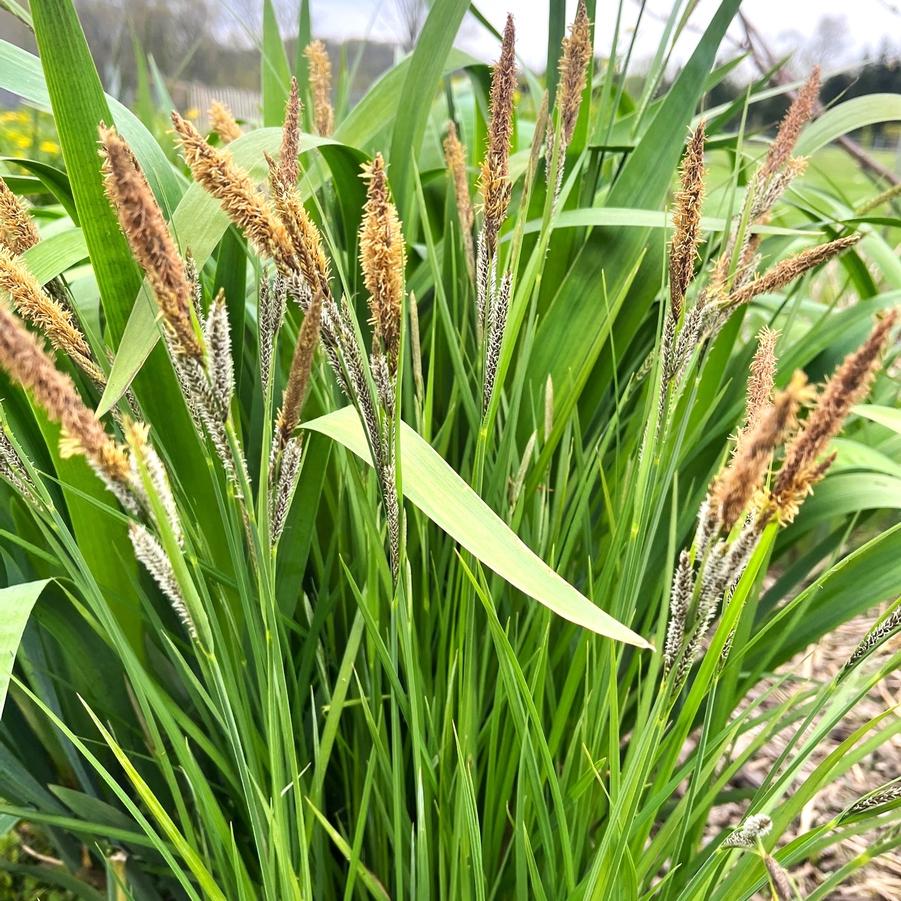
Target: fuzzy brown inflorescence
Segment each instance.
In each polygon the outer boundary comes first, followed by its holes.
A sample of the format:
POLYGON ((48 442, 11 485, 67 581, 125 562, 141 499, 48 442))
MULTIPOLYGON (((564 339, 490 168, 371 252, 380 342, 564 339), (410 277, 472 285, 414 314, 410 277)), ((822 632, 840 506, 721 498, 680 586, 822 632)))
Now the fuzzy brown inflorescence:
POLYGON ((862 235, 855 233, 805 250, 793 257, 779 262, 769 270, 728 295, 722 304, 729 309, 734 309, 748 302, 758 295, 778 290, 805 273, 858 243, 862 235))
POLYGON ((768 178, 775 174, 790 158, 801 131, 811 119, 816 108, 820 85, 820 67, 815 66, 787 112, 781 123, 776 136, 768 152, 760 171, 762 178, 768 178))
POLYGON ((237 166, 228 152, 209 145, 192 124, 173 111, 172 121, 187 164, 191 170, 195 180, 209 193, 218 200, 229 217, 244 233, 260 254, 271 258, 282 273, 288 274, 295 269, 294 249, 286 229, 244 171, 237 166))
POLYGON ((584 0, 579 0, 575 17, 568 36, 563 39, 562 52, 559 63, 559 82, 557 103, 560 114, 561 130, 564 147, 569 145, 576 125, 586 80, 587 67, 592 55, 591 26, 584 0))
POLYGON ((322 295, 317 291, 312 297, 299 332, 276 424, 275 448, 277 452, 284 449, 299 421, 304 398, 309 384, 315 352, 319 342, 322 304, 322 295))
POLYGON ((797 372, 786 390, 777 394, 773 401, 757 416, 756 421, 742 436, 735 455, 727 466, 716 479, 710 493, 712 508, 724 531, 730 531, 737 521, 762 483, 775 450, 794 420, 801 403, 806 382, 803 373, 797 372))
POLYGON ((0 289, 8 295, 13 307, 20 315, 43 333, 50 341, 54 348, 65 354, 100 387, 105 383, 105 376, 94 361, 91 350, 68 310, 47 294, 25 265, 4 247, 0 247, 0 289))
POLYGON ((37 229, 31 217, 19 198, 13 193, 4 179, 0 178, 0 244, 9 249, 13 254, 20 255, 38 243, 40 239, 37 229))
POLYGON ((0 304, 0 363, 13 380, 32 393, 51 419, 62 426, 66 454, 83 453, 106 478, 114 483, 127 484, 129 480, 129 465, 126 453, 105 431, 99 420, 80 398, 71 379, 57 369, 35 339, 6 307, 0 304))
POLYGON ((185 264, 177 249, 161 211, 131 149, 114 130, 101 127, 100 134, 105 190, 115 210, 132 252, 147 276, 156 297, 164 323, 180 352, 197 360, 203 355, 191 315, 194 288, 188 276, 185 264))
POLYGON ((243 132, 228 106, 219 101, 213 101, 208 112, 208 116, 211 128, 219 137, 223 144, 228 144, 242 136, 243 132))
POLYGON ((446 165, 453 182, 456 202, 467 267, 471 278, 474 274, 475 264, 472 232, 474 215, 469 189, 465 158, 465 149, 459 138, 455 124, 451 119, 448 123, 447 134, 443 143, 446 165))
POLYGON ((775 481, 769 500, 768 511, 778 517, 781 522, 790 522, 796 514, 799 506, 814 484, 822 478, 835 456, 820 459, 832 438, 838 434, 853 405, 857 403, 867 394, 897 318, 897 313, 893 310, 883 316, 860 347, 848 355, 827 383, 815 407, 807 418, 802 428, 786 449, 785 458, 775 481))
POLYGON ((332 133, 334 125, 334 114, 331 102, 331 88, 332 76, 331 65, 325 45, 321 40, 314 40, 305 48, 304 53, 309 65, 309 75, 313 104, 314 123, 318 133, 322 136, 327 136, 332 133))
POLYGON ((511 194, 509 175, 509 159, 512 131, 513 101, 517 83, 514 46, 515 36, 512 16, 508 15, 504 31, 500 58, 493 68, 490 95, 490 115, 486 154, 482 164, 480 184, 484 209, 484 230, 485 250, 489 259, 494 256, 499 231, 506 216, 511 194))
POLYGON ((367 182, 367 195, 360 232, 360 259, 365 285, 370 296, 369 300, 374 334, 386 356, 391 374, 396 370, 399 348, 400 330, 403 302, 406 259, 404 241, 397 212, 390 198, 384 161, 380 153, 370 163, 364 166, 364 177, 367 182))
POLYGON ((701 211, 704 192, 704 171, 705 123, 701 120, 688 141, 681 167, 680 189, 676 196, 673 217, 674 230, 671 244, 669 266, 670 290, 670 309, 673 320, 678 320, 681 314, 687 289, 693 279, 700 238, 701 211))
POLYGON ((751 363, 746 392, 746 419, 744 429, 746 431, 753 428, 770 403, 773 392, 777 365, 775 349, 781 332, 764 326, 757 336, 758 344, 751 363))
POLYGON ((292 76, 288 100, 286 104, 278 164, 270 164, 270 181, 274 190, 287 191, 295 188, 299 174, 300 106, 297 79, 292 76))

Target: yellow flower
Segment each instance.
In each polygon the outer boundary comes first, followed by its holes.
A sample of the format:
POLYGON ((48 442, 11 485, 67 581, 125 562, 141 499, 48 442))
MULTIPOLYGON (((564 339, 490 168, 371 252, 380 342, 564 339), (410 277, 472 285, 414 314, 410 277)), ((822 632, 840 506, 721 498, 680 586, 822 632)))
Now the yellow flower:
POLYGON ((190 107, 185 113, 185 118, 192 120, 194 120, 198 118, 200 114, 198 109, 195 107, 190 107))
POLYGON ((15 111, 10 110, 0 113, 0 122, 5 122, 3 123, 14 121, 17 119, 18 114, 15 111))
POLYGON ((32 147, 32 139, 29 135, 21 134, 16 134, 14 137, 14 142, 17 147, 21 149, 26 149, 32 147))
POLYGON ((45 153, 52 154, 57 154, 60 150, 59 146, 56 142, 49 140, 43 140, 39 145, 39 150, 45 153))

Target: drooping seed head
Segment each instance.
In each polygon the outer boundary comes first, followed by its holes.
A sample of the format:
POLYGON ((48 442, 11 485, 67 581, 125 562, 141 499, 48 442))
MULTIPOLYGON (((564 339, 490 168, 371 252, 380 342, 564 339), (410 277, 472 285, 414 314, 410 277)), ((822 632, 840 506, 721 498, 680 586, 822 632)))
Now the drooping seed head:
POLYGON ((114 130, 101 127, 100 138, 105 190, 117 214, 121 228, 135 257, 146 275, 156 297, 163 320, 179 351, 189 357, 199 359, 203 352, 191 317, 193 289, 184 264, 160 209, 131 149, 114 130))
POLYGON ((192 124, 173 111, 172 121, 187 164, 197 182, 209 193, 218 200, 233 223, 241 229, 258 252, 274 261, 278 269, 285 274, 290 274, 296 267, 294 249, 285 228, 246 173, 236 165, 228 151, 211 147, 192 124))
POLYGON ((722 306, 730 310, 735 309, 761 294, 775 292, 810 270, 824 263, 858 243, 861 237, 858 232, 805 250, 793 257, 778 263, 762 275, 758 276, 730 294, 722 302, 722 306))
POLYGON ((54 348, 67 355, 98 385, 104 385, 105 376, 96 364, 90 348, 69 311, 56 300, 47 294, 22 261, 15 257, 4 247, 0 247, 0 288, 8 297, 16 312, 44 334, 50 341, 54 348))
POLYGON ((211 128, 219 137, 223 144, 228 144, 242 136, 243 132, 228 106, 221 102, 213 100, 209 109, 208 116, 211 128))
POLYGON ((35 224, 21 200, 12 191, 4 179, 0 176, 0 245, 6 246, 14 255, 20 255, 38 243, 40 239, 35 224))
POLYGON ((331 65, 325 44, 320 40, 314 40, 305 48, 304 53, 309 65, 309 77, 313 103, 314 123, 318 133, 322 136, 327 136, 332 133, 334 125, 334 113, 331 102, 331 84, 332 76, 331 65))
POLYGON ((389 193, 384 159, 377 153, 372 162, 364 166, 364 177, 367 182, 367 195, 360 232, 360 259, 365 285, 370 296, 369 300, 374 334, 387 358, 392 376, 396 369, 398 354, 403 301, 406 258, 404 242, 399 219, 389 193))
POLYGON ((724 531, 730 531, 738 521, 762 483, 774 451, 797 414, 803 395, 807 378, 799 370, 794 376, 787 389, 777 394, 772 403, 767 405, 758 415, 755 424, 742 434, 735 454, 729 464, 716 478, 710 492, 711 506, 724 531))
POLYGON ((701 121, 689 139, 681 167, 680 189, 676 197, 673 216, 674 229, 670 250, 669 272, 670 282, 670 309, 672 318, 677 321, 683 309, 686 291, 694 277, 694 269, 700 241, 700 227, 704 188, 704 165, 705 123, 701 121))
POLYGON ((129 464, 124 449, 108 436, 100 422, 79 396, 71 379, 57 369, 35 339, 12 313, 0 303, 0 364, 14 381, 30 392, 47 413, 48 417, 62 426, 61 453, 65 456, 84 454, 111 483, 129 484, 129 464))
POLYGON ((834 458, 834 454, 820 460, 829 443, 840 431, 852 407, 865 397, 879 367, 881 356, 888 342, 897 318, 897 311, 891 310, 878 322, 864 343, 846 357, 827 383, 816 405, 793 440, 786 449, 785 458, 775 481, 770 497, 771 508, 782 522, 790 522, 813 485, 822 479, 834 458))

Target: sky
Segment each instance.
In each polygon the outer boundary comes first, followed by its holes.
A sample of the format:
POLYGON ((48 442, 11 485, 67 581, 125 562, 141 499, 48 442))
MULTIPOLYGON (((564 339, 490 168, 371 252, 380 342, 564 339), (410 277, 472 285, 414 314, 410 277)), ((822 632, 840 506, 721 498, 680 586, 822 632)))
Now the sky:
MULTIPOLYGON (((752 24, 780 54, 804 44, 809 54, 818 51, 827 70, 860 58, 866 50, 876 51, 885 37, 897 36, 895 44, 901 43, 901 0, 814 0, 745 0, 741 9, 752 24), (818 41, 817 24, 823 18, 833 19, 828 40, 818 41)), ((412 5, 416 0, 312 0, 313 32, 321 37, 337 39, 360 37, 396 41, 402 32, 403 8, 412 5)), ((499 30, 509 10, 517 23, 517 51, 529 67, 543 70, 546 53, 547 0, 480 0, 479 9, 499 30)), ((647 0, 636 40, 635 59, 649 58, 656 47, 672 3, 667 0, 647 0)), ((497 52, 497 42, 477 23, 469 20, 462 28, 456 44, 481 59, 492 60, 497 52)), ((688 56, 702 28, 718 5, 717 0, 700 0, 691 18, 691 25, 672 57, 676 64, 688 56)), ((595 47, 597 55, 607 55, 618 5, 617 0, 598 0, 599 11, 595 47)), ((630 35, 641 7, 639 0, 623 0, 623 22, 630 35)), ((568 19, 572 17, 577 0, 567 0, 568 19)), ((738 41, 742 30, 734 25, 729 34, 738 41)))

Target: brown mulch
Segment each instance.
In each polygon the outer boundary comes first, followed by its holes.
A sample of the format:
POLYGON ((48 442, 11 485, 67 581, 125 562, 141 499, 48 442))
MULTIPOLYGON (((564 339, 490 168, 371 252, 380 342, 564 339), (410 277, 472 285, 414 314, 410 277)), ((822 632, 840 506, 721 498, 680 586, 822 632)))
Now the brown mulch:
MULTIPOLYGON (((814 797, 779 841, 780 846, 817 825, 828 821, 866 793, 901 775, 901 736, 896 735, 814 797)), ((879 615, 878 610, 852 620, 822 639, 817 646, 794 659, 782 671, 815 683, 829 682, 879 615)), ((833 901, 898 901, 901 897, 901 852, 897 849, 872 860, 828 896, 833 901)), ((820 746, 799 775, 799 783, 853 731, 874 717, 901 704, 901 671, 896 670, 878 684, 845 718, 820 746)), ((880 836, 875 831, 837 843, 818 858, 792 870, 791 877, 803 898, 851 859, 867 851, 880 836)), ((771 742, 740 774, 744 784, 760 784, 772 768, 791 733, 787 730, 778 741, 771 742)), ((744 812, 744 804, 725 804, 716 808, 709 824, 711 834, 740 823, 744 812)), ((896 636, 871 655, 862 666, 872 670, 901 648, 901 636, 896 636)), ((761 693, 771 686, 764 684, 760 686, 761 693)))

